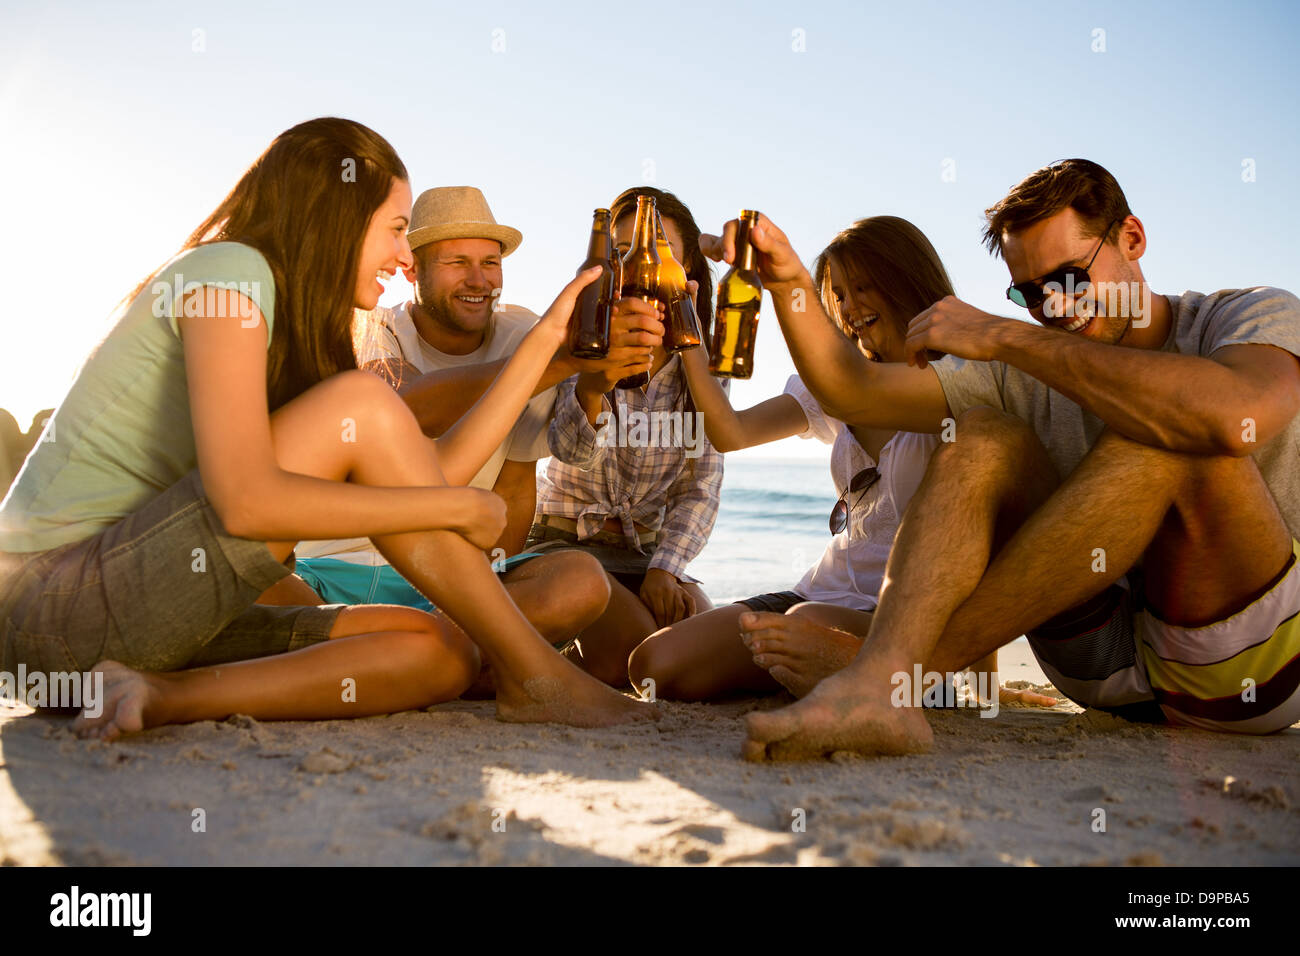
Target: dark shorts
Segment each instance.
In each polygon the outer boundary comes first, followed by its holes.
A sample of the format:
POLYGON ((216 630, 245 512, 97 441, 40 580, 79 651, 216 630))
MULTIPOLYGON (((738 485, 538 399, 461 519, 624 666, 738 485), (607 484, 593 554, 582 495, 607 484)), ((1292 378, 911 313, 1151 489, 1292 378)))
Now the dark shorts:
POLYGON ((758 595, 735 602, 743 605, 757 612, 784 613, 797 604, 805 603, 808 599, 794 591, 783 591, 781 592, 771 592, 758 595))
MULTIPOLYGON (((635 551, 617 536, 607 532, 601 532, 581 542, 575 533, 549 525, 533 524, 527 540, 526 551, 543 554, 561 550, 580 550, 592 555, 615 580, 634 594, 639 594, 655 550, 654 544, 642 544, 643 552, 635 551)), ((687 577, 682 577, 681 581, 693 581, 687 577)))
POLYGON ((284 653, 327 640, 342 607, 273 607, 253 604, 261 593, 289 573, 291 568, 276 560, 263 542, 229 536, 206 497, 196 469, 131 515, 90 538, 47 551, 27 554, 0 553, 0 669, 13 673, 21 662, 30 671, 83 671, 108 658, 138 669, 168 671, 284 653))

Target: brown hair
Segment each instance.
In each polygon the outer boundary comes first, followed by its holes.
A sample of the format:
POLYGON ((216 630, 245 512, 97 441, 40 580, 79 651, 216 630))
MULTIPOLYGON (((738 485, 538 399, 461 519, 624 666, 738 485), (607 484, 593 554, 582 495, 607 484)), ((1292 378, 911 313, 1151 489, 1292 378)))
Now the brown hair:
POLYGON ((909 221, 896 216, 876 216, 859 220, 839 233, 814 261, 813 277, 825 310, 842 332, 852 338, 852 332, 843 319, 831 287, 829 264, 833 256, 849 276, 860 276, 875 288, 888 307, 888 320, 899 324, 904 331, 912 318, 946 296, 954 294, 950 278, 936 250, 922 231, 909 221))
POLYGON ((319 118, 299 124, 279 135, 251 166, 213 212, 190 234, 180 251, 220 241, 240 242, 255 248, 266 258, 275 282, 274 318, 267 360, 268 407, 274 410, 332 374, 357 367, 353 342, 354 301, 361 247, 372 216, 388 197, 395 180, 409 181, 407 170, 391 145, 381 136, 360 123, 340 118, 319 118))
POLYGON ((673 220, 681 234, 685 260, 682 264, 688 279, 696 281, 699 286, 696 301, 704 342, 708 342, 711 336, 713 313, 714 283, 709 263, 699 247, 700 229, 688 207, 671 192, 647 186, 628 188, 616 198, 611 206, 611 225, 624 215, 635 212, 637 197, 643 195, 654 197, 661 217, 673 220))
POLYGON ((1101 237, 1114 222, 1126 219, 1131 213, 1127 200, 1116 179, 1102 166, 1084 159, 1073 158, 1057 161, 1032 173, 1011 189, 1007 196, 986 210, 983 241, 992 254, 1002 255, 1004 234, 1014 233, 1054 215, 1067 208, 1074 209, 1085 222, 1086 236, 1101 237))

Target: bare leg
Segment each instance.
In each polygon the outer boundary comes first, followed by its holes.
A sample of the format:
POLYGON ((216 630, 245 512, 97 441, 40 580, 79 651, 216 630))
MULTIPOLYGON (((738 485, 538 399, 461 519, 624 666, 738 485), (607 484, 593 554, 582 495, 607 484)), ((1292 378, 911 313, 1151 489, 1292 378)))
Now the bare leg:
POLYGON ((548 642, 554 644, 574 636, 598 619, 604 612, 610 597, 610 581, 597 560, 582 551, 558 551, 536 558, 510 570, 502 578, 505 588, 521 611, 548 642))
MULTIPOLYGON (((497 716, 512 721, 555 721, 583 726, 597 726, 654 716, 654 711, 609 690, 579 671, 554 652, 514 605, 489 566, 486 556, 460 535, 445 530, 377 536, 373 541, 387 561, 471 636, 492 668, 497 688, 497 716)), ((365 372, 348 372, 322 382, 273 414, 272 425, 277 458, 286 471, 385 487, 445 485, 434 444, 424 437, 415 419, 401 398, 378 377, 365 372), (346 418, 356 422, 356 441, 340 442, 336 423, 346 418)), ((291 549, 290 543, 267 544, 282 561, 291 549)))
POLYGON ((589 674, 610 686, 624 688, 628 685, 628 659, 630 654, 646 637, 657 629, 656 621, 639 597, 613 578, 609 576, 610 598, 604 613, 579 635, 577 645, 571 652, 570 659, 589 674))
POLYGON ((888 707, 890 675, 923 661, 932 670, 953 670, 980 658, 1013 637, 1097 593, 1135 563, 1150 546, 1152 555, 1176 555, 1180 566, 1202 568, 1195 581, 1159 572, 1148 593, 1159 608, 1176 604, 1182 623, 1210 620, 1260 593, 1285 565, 1290 553, 1290 536, 1252 460, 1170 453, 1106 432, 1076 471, 1022 526, 984 570, 979 555, 991 553, 997 521, 1028 500, 1013 487, 1023 479, 1016 460, 1034 450, 1024 434, 995 412, 963 415, 956 442, 939 451, 899 530, 870 639, 854 663, 786 712, 751 717, 746 756, 805 756, 842 748, 871 752, 901 752, 925 748, 932 737, 919 711, 888 707), (1105 571, 1096 563, 1098 554, 1105 554, 1105 571))
MULTIPOLYGON (((604 611, 609 601, 610 589, 609 579, 597 561, 588 554, 574 550, 548 554, 511 569, 502 578, 505 589, 527 619, 550 644, 558 644, 576 635, 596 620, 604 611)), ((490 666, 485 665, 473 687, 464 696, 475 699, 492 696, 496 688, 490 666)))
POLYGON ((753 656, 741 640, 739 620, 749 609, 742 604, 731 604, 693 616, 653 634, 633 650, 627 664, 627 671, 634 687, 642 689, 646 680, 653 680, 656 697, 694 701, 713 700, 733 693, 775 693, 781 685, 753 661, 753 656))
POLYGON ((105 674, 103 710, 95 719, 82 713, 72 725, 79 734, 107 739, 162 724, 224 718, 238 712, 263 720, 309 720, 348 718, 422 708, 459 696, 478 672, 479 656, 476 647, 447 617, 395 606, 364 606, 342 610, 330 634, 330 641, 285 654, 170 673, 139 672, 113 661, 100 662, 93 670, 105 674))
POLYGON ((275 606, 318 606, 326 602, 297 574, 289 574, 261 594, 256 603, 275 606))
POLYGON ((752 613, 741 616, 742 639, 753 655, 753 663, 769 671, 770 675, 796 697, 803 698, 822 680, 848 666, 861 649, 864 636, 869 632, 873 615, 867 612, 820 603, 808 602, 793 607, 784 614, 752 613))
MULTIPOLYGON (((638 596, 611 577, 611 598, 606 612, 581 634, 571 659, 590 674, 614 687, 626 688, 630 680, 629 667, 630 655, 659 627, 653 615, 638 596)), ((698 584, 684 582, 682 586, 695 599, 696 615, 709 611, 713 605, 698 584)))

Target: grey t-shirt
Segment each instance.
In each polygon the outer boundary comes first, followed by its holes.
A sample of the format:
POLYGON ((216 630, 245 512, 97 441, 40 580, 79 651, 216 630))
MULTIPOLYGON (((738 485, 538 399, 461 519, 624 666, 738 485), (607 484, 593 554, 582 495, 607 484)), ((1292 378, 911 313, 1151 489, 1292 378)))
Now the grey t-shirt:
MULTIPOLYGON (((1062 477, 1073 472, 1106 426, 1099 418, 1026 373, 1002 362, 978 362, 948 356, 932 364, 954 417, 974 406, 990 406, 1012 413, 1029 424, 1043 444, 1062 477)), ((1223 290, 1208 295, 1192 292, 1166 297, 1172 309, 1172 330, 1162 350, 1206 357, 1221 347, 1238 344, 1268 344, 1300 357, 1300 298, 1282 289, 1261 287, 1248 289, 1223 290)), ((1293 536, 1300 540, 1300 416, 1294 417, 1284 430, 1256 451, 1253 456, 1293 536)))

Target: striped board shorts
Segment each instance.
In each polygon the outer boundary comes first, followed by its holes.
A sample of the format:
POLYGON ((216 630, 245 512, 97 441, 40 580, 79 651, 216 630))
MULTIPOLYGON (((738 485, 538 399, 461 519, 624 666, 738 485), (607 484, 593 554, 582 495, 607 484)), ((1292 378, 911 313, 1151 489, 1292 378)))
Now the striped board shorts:
POLYGON ((1166 721, 1221 732, 1264 734, 1282 730, 1300 720, 1300 541, 1293 541, 1293 555, 1286 571, 1267 593, 1225 620, 1201 627, 1183 627, 1164 622, 1141 602, 1141 573, 1133 572, 1093 598, 1032 630, 1027 637, 1045 673, 1062 692, 1079 705, 1107 711, 1133 720, 1166 721))
POLYGON ((1294 541, 1291 564, 1281 579, 1265 595, 1225 620, 1202 627, 1188 628, 1167 624, 1148 611, 1142 612, 1138 627, 1142 660, 1155 698, 1171 721, 1204 729, 1264 735, 1300 722, 1300 541, 1294 541))

